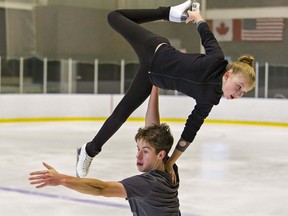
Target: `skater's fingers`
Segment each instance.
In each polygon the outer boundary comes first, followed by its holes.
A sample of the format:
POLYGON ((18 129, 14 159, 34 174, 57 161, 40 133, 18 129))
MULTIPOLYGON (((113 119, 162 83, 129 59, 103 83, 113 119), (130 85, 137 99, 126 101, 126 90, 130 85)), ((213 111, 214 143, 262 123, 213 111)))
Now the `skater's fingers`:
POLYGON ((33 173, 29 178, 29 180, 43 179, 47 179, 47 178, 51 177, 50 174, 46 173, 48 174, 37 174, 33 175, 33 173))
POLYGON ((47 182, 43 181, 33 181, 35 182, 30 182, 31 185, 35 185, 36 184, 37 185, 36 188, 41 188, 47 186, 48 186, 47 182))
POLYGON ((53 167, 44 162, 42 164, 48 169, 55 169, 53 167))
POLYGON ((32 175, 42 175, 50 172, 47 170, 43 170, 41 171, 34 171, 29 174, 32 175))
POLYGON ((42 184, 46 182, 42 179, 40 180, 34 179, 36 180, 31 180, 30 183, 31 185, 38 184, 42 184))

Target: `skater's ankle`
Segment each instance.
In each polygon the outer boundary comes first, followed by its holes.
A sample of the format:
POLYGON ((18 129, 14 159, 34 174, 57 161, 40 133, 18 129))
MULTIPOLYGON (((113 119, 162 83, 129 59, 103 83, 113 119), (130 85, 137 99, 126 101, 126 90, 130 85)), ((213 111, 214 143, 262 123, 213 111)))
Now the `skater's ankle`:
POLYGON ((86 145, 85 150, 88 156, 93 158, 94 157, 99 154, 100 151, 98 150, 94 151, 96 150, 93 150, 93 143, 92 142, 88 142, 86 145))

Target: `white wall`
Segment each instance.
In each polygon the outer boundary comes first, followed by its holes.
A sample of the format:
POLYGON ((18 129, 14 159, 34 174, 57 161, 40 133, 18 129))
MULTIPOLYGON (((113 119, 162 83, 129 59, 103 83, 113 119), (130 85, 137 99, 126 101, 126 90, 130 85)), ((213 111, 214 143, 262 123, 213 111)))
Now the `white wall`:
MULTIPOLYGON (((15 119, 48 118, 58 118, 63 119, 76 118, 83 119, 108 117, 111 112, 121 99, 123 95, 83 95, 71 94, 73 95, 59 94, 53 95, 47 94, 8 95, 0 95, 0 122, 15 119)), ((244 98, 231 101, 223 98, 218 106, 214 107, 208 118, 211 120, 222 120, 260 122, 283 123, 288 123, 288 100, 278 99, 260 99, 244 98)), ((193 99, 183 96, 160 96, 160 110, 161 118, 167 118, 185 120, 192 110, 195 104, 193 99)), ((143 118, 145 114, 147 101, 133 113, 131 117, 138 118, 143 118)))

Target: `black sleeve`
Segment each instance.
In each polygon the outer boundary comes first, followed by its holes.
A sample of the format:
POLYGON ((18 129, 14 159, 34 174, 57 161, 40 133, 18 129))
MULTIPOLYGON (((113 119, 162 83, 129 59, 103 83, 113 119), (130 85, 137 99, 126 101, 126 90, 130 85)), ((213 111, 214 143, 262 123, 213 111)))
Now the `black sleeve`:
POLYGON ((205 104, 197 103, 194 108, 194 109, 190 115, 189 116, 187 120, 183 131, 181 137, 183 139, 186 141, 191 143, 194 139, 198 131, 202 125, 204 121, 204 120, 209 114, 212 109, 213 105, 209 104, 205 104))
POLYGON ((201 42, 205 50, 207 56, 213 55, 212 56, 215 58, 219 58, 223 59, 224 57, 224 56, 223 52, 218 43, 214 35, 211 31, 207 23, 205 22, 203 22, 199 24, 198 29, 199 35, 200 33, 201 42))

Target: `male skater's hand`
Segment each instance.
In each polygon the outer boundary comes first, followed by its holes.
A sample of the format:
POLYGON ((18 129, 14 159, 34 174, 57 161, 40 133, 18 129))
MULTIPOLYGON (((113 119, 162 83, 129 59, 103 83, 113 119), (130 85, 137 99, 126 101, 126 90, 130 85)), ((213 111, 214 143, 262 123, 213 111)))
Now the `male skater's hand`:
POLYGON ((187 12, 188 14, 188 18, 186 19, 186 23, 192 22, 194 23, 198 23, 200 21, 205 21, 201 15, 199 11, 192 11, 188 10, 187 12))
POLYGON ((29 177, 30 184, 36 184, 36 188, 41 188, 47 186, 55 186, 60 185, 62 175, 57 172, 54 168, 47 164, 43 162, 43 164, 47 169, 48 170, 36 171, 30 173, 30 179, 29 177))

